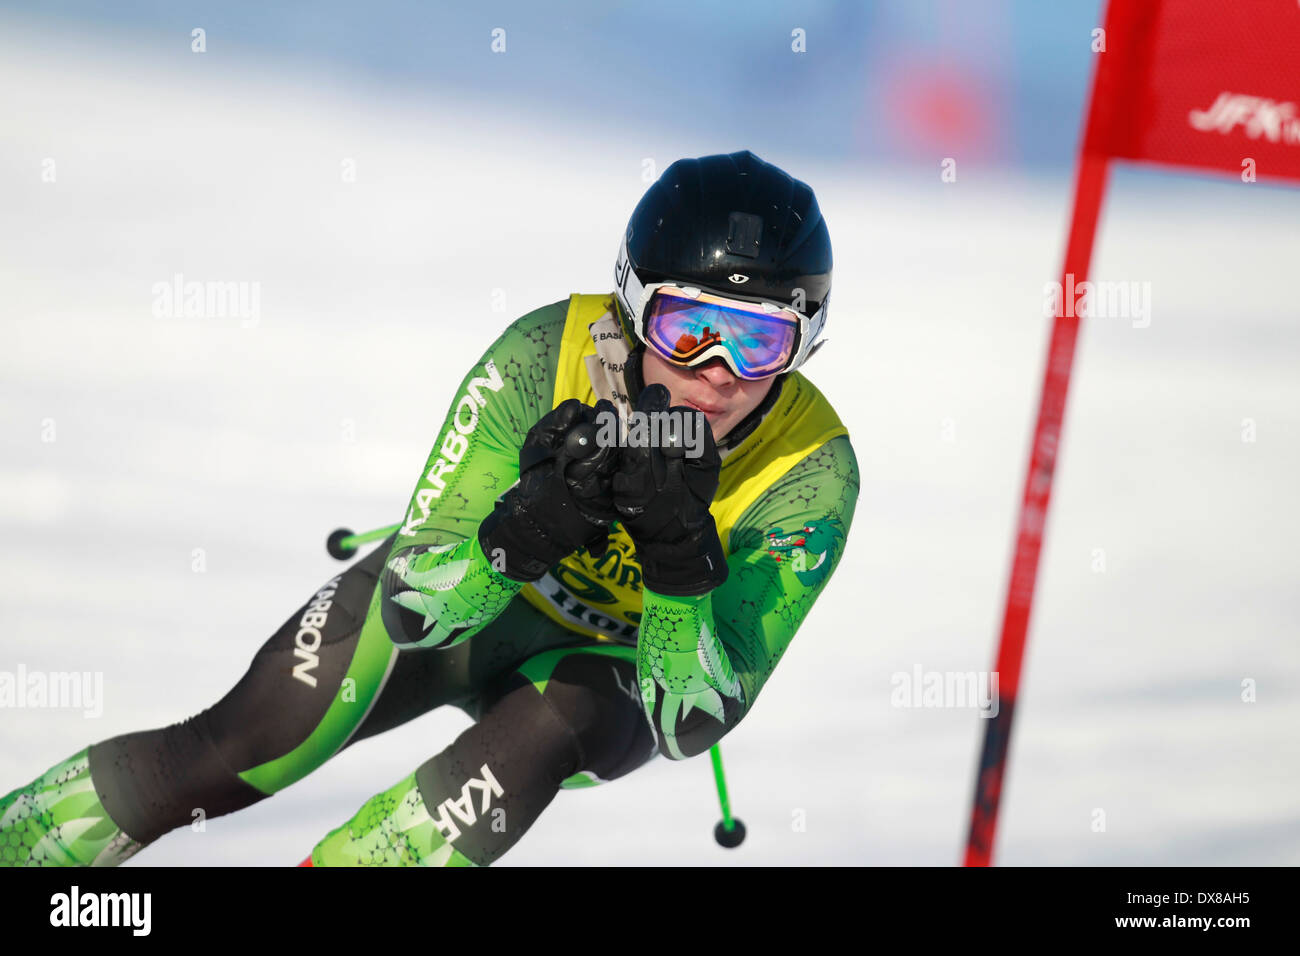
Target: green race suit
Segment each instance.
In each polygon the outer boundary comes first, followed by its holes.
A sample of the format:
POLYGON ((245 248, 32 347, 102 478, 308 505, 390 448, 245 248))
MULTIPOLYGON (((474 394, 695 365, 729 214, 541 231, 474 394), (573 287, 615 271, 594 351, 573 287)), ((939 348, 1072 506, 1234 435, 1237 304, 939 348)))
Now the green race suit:
POLYGON ((580 788, 621 777, 657 752, 675 760, 702 753, 747 714, 841 557, 858 494, 857 464, 847 434, 829 404, 801 373, 780 377, 745 430, 724 437, 719 489, 711 508, 731 570, 725 584, 700 598, 674 598, 645 590, 631 539, 618 527, 600 559, 577 551, 532 585, 505 578, 477 543, 478 524, 519 475, 518 452, 532 424, 565 399, 628 398, 623 366, 608 346, 621 342, 609 295, 576 295, 529 313, 511 324, 462 380, 395 535, 315 592, 258 651, 244 677, 215 706, 167 727, 121 734, 85 748, 0 799, 0 865, 116 865, 171 830, 247 807, 299 781, 343 749, 447 703, 462 708, 475 722, 456 741, 370 801, 312 850, 313 865, 487 865, 509 849, 561 788, 580 788))
POLYGON ((639 689, 663 754, 676 760, 706 751, 746 714, 833 571, 850 527, 858 489, 856 459, 843 426, 821 394, 799 373, 784 377, 780 395, 757 428, 725 454, 713 512, 730 566, 729 579, 713 592, 697 598, 672 598, 642 588, 633 543, 620 528, 602 557, 573 553, 535 584, 521 586, 498 573, 477 543, 476 530, 497 497, 519 479, 518 452, 531 425, 567 397, 594 403, 600 378, 599 336, 613 334, 612 297, 576 295, 520 318, 495 342, 461 384, 387 561, 393 580, 384 618, 393 640, 418 647, 448 647, 473 638, 517 593, 560 624, 597 639, 636 644, 639 689))

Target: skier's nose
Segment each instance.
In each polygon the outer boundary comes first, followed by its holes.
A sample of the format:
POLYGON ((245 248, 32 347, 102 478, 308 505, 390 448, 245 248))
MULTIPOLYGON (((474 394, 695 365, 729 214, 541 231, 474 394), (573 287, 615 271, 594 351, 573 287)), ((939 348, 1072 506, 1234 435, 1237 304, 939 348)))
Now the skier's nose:
POLYGON ((697 376, 713 387, 723 391, 736 382, 736 378, 730 369, 722 359, 716 359, 700 367, 697 372, 697 376))

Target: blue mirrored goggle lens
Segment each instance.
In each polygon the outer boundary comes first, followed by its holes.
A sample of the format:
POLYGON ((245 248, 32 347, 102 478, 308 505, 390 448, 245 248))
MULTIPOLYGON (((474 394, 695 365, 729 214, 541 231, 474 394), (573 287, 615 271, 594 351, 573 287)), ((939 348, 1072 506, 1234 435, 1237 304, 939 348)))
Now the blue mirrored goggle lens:
POLYGON ((760 379, 781 371, 791 358, 799 329, 798 320, 789 314, 763 312, 745 308, 695 300, 687 297, 659 291, 654 294, 645 314, 644 329, 647 341, 668 361, 685 366, 695 364, 708 349, 721 344, 732 359, 733 369, 744 379, 760 379))

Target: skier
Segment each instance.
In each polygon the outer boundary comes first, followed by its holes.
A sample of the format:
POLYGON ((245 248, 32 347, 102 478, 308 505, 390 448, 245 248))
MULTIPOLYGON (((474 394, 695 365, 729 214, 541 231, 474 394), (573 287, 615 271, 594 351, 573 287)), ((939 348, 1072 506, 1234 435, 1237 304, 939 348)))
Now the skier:
POLYGON ((747 151, 674 162, 636 205, 616 260, 614 293, 575 295, 521 316, 494 342, 461 383, 399 527, 380 547, 322 586, 260 649, 244 677, 215 706, 169 727, 120 735, 85 748, 0 800, 0 862, 6 865, 117 865, 200 811, 211 818, 247 807, 307 776, 340 750, 448 703, 475 720, 452 744, 371 800, 311 849, 310 865, 489 865, 516 843, 559 791, 618 779, 659 754, 678 761, 707 751, 746 715, 841 557, 857 498, 859 473, 847 432, 827 400, 798 369, 820 346, 831 282, 830 237, 811 188, 747 151))

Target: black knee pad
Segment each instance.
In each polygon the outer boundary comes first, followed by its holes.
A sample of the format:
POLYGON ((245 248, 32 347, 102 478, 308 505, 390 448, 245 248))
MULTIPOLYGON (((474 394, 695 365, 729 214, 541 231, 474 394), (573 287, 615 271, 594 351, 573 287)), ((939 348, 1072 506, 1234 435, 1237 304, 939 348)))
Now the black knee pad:
POLYGON ((640 766, 656 754, 655 741, 636 690, 635 665, 619 657, 575 651, 560 658, 540 692, 533 682, 516 671, 487 689, 471 712, 479 718, 455 742, 416 771, 416 779, 427 810, 445 837, 463 854, 480 865, 488 865, 512 847, 553 799, 566 779, 583 770, 602 781, 615 779, 640 766))
POLYGON ((202 715, 168 727, 118 736, 89 747, 89 769, 100 801, 111 818, 126 834, 144 845, 173 830, 200 818, 215 817, 253 805, 267 796, 229 770, 206 730, 202 715))
POLYGON ((577 651, 563 657, 554 668, 543 695, 576 736, 583 750, 580 770, 588 771, 602 781, 613 780, 639 767, 657 753, 654 736, 649 725, 638 689, 636 667, 631 661, 609 655, 577 651))
POLYGON ((455 742, 416 770, 416 780, 427 811, 448 841, 467 857, 483 867, 493 862, 517 842, 555 796, 562 781, 578 770, 583 753, 577 737, 556 711, 527 680, 516 674, 496 688, 490 703, 483 705, 479 721, 460 735, 455 742))

